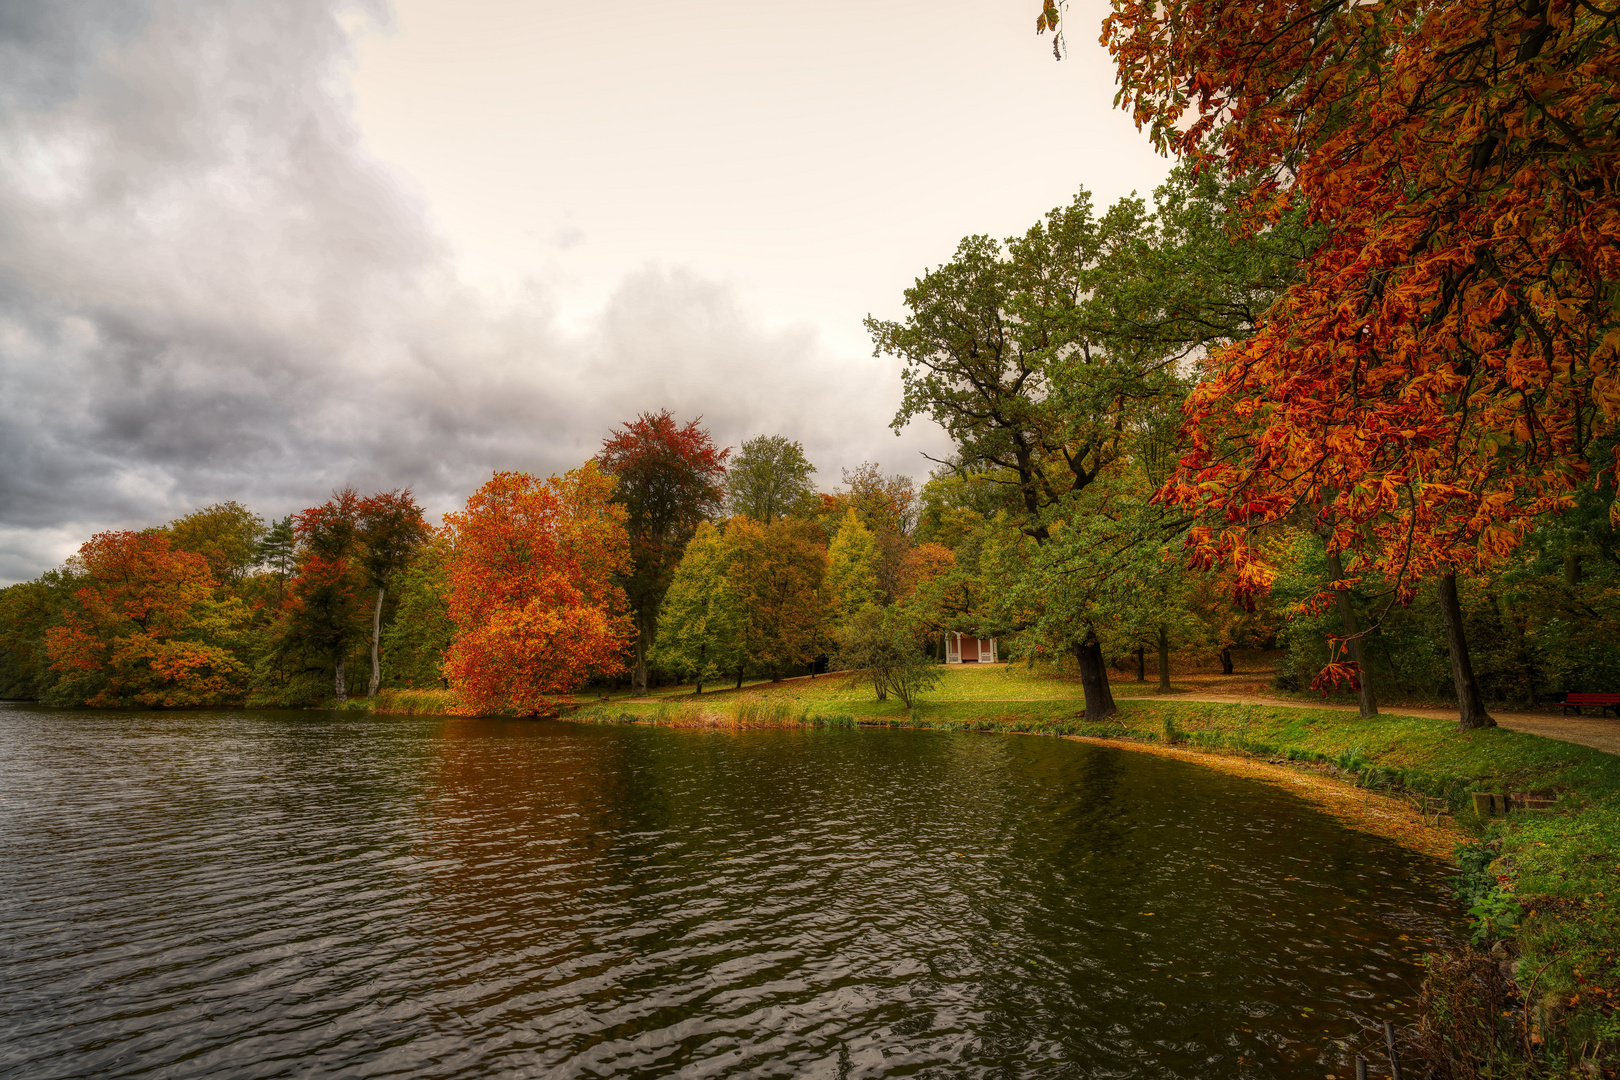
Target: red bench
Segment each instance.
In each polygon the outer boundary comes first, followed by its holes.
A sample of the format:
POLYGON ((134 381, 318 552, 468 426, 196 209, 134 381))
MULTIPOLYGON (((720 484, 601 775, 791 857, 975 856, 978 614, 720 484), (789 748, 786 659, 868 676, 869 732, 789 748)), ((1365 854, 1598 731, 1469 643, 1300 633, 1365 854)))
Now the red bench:
POLYGON ((1564 695, 1563 703, 1565 716, 1572 706, 1579 715, 1583 705, 1600 707, 1600 716, 1606 715, 1611 708, 1616 710, 1616 715, 1620 715, 1620 693, 1591 693, 1571 692, 1564 695))

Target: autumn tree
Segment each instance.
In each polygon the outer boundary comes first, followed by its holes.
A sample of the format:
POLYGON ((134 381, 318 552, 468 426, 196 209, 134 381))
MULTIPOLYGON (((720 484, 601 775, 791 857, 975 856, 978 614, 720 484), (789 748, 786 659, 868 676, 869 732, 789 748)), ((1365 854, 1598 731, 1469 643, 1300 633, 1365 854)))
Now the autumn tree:
POLYGON ((812 479, 816 470, 807 459, 800 443, 779 435, 759 435, 744 442, 727 470, 724 483, 726 511, 730 516, 741 515, 767 524, 784 517, 806 517, 813 513, 816 495, 812 479))
POLYGON ((844 623, 864 607, 878 602, 881 596, 878 583, 877 565, 878 555, 873 535, 852 507, 846 514, 828 548, 828 565, 825 582, 828 615, 836 623, 844 623))
MULTIPOLYGON (((749 662, 778 680, 793 666, 810 662, 823 650, 825 619, 822 591, 828 557, 813 526, 803 522, 785 521, 769 526, 744 518, 732 518, 725 528, 732 553, 732 581, 742 607, 743 651, 749 662)), ((736 675, 740 686, 743 670, 740 664, 736 675)))
MULTIPOLYGON (((1335 553, 1348 553, 1345 582, 1374 574, 1404 603, 1425 577, 1436 580, 1463 728, 1490 725, 1468 657, 1456 579, 1500 560, 1589 473, 1585 447, 1620 415, 1620 324, 1611 297, 1620 262, 1611 233, 1620 212, 1620 97, 1611 74, 1620 53, 1608 14, 1560 0, 1515 4, 1426 3, 1226 5, 1119 0, 1103 31, 1119 65, 1120 97, 1160 147, 1233 177, 1258 179, 1247 219, 1253 231, 1293 211, 1328 234, 1255 337, 1215 356, 1189 416, 1193 450, 1175 496, 1212 514, 1222 526, 1197 537, 1201 555, 1240 564, 1247 587, 1264 588, 1274 570, 1251 553, 1252 528, 1307 507, 1335 553)), ((1050 27, 1058 11, 1048 3, 1041 18, 1050 27)))
POLYGON ((102 532, 83 545, 71 566, 79 585, 61 623, 45 631, 45 651, 59 680, 52 694, 53 703, 107 706, 191 707, 225 703, 242 697, 249 673, 230 648, 246 613, 238 600, 221 601, 214 596, 216 582, 203 555, 176 549, 166 533, 102 532))
POLYGON ((688 544, 661 608, 658 638, 650 661, 695 681, 695 692, 701 694, 705 683, 712 683, 746 665, 743 599, 732 583, 734 551, 721 530, 703 521, 688 544))
POLYGON ((442 669, 467 710, 476 714, 509 710, 528 715, 555 713, 563 697, 596 675, 611 675, 623 670, 625 650, 635 633, 624 593, 615 580, 631 569, 625 507, 613 501, 614 481, 594 463, 543 481, 524 473, 498 472, 469 499, 464 511, 445 516, 452 544, 449 565, 449 613, 457 632, 442 669))
POLYGON ((667 409, 656 413, 644 413, 609 436, 595 460, 616 482, 613 499, 625 509, 631 563, 621 582, 634 612, 636 631, 632 677, 636 694, 646 694, 648 656, 656 640, 659 609, 682 553, 699 524, 721 508, 724 492, 721 484, 729 451, 716 447, 698 419, 679 426, 667 409))
POLYGON ((939 645, 943 659, 943 633, 950 628, 953 611, 950 601, 953 572, 957 569, 955 554, 951 549, 934 542, 921 543, 906 552, 895 602, 904 608, 907 618, 915 627, 920 639, 931 639, 939 645))
POLYGON ((284 634, 286 642, 327 659, 333 664, 334 697, 341 703, 347 698, 346 661, 350 646, 363 635, 364 611, 359 596, 365 585, 357 559, 361 545, 360 496, 351 487, 336 491, 330 501, 295 514, 294 530, 302 549, 300 566, 286 603, 284 634))
POLYGON ((200 509, 172 522, 165 528, 175 549, 201 555, 207 560, 212 576, 219 582, 230 584, 241 580, 259 561, 260 542, 267 531, 263 519, 234 500, 200 509))
POLYGON ((917 502, 914 481, 903 474, 883 475, 880 465, 867 461, 853 469, 846 468, 841 471, 842 486, 834 493, 836 506, 848 510, 852 510, 874 535, 886 533, 908 536, 915 526, 917 502))
POLYGON ((357 533, 360 544, 358 562, 368 586, 376 590, 372 616, 369 697, 375 698, 381 682, 381 663, 379 649, 382 632, 383 604, 387 586, 405 568, 414 553, 426 539, 429 531, 423 517, 423 508, 416 504, 410 489, 373 494, 361 500, 356 507, 357 533))

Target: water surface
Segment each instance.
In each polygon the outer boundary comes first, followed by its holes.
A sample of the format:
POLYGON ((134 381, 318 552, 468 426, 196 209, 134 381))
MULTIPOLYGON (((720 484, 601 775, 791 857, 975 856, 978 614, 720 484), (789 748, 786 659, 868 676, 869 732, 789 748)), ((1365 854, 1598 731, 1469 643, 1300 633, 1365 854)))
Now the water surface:
POLYGON ((1283 790, 1182 762, 1047 738, 889 730, 705 731, 303 713, 134 713, 0 706, 0 1076, 821 1077, 1318 1077, 1361 1020, 1400 1015, 1414 997, 1424 933, 1451 916, 1433 863, 1338 825, 1283 790))

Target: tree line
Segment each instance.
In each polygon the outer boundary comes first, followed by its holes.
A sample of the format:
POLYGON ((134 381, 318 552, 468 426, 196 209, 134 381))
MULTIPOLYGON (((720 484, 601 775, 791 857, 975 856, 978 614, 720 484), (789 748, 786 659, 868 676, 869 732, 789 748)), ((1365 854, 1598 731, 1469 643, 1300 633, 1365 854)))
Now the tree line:
MULTIPOLYGON (((97 534, 59 569, 0 591, 0 695, 66 705, 178 708, 227 704, 296 708, 347 700, 365 670, 370 697, 384 688, 453 688, 468 712, 550 713, 585 684, 625 678, 642 694, 652 679, 718 680, 799 675, 838 650, 856 613, 916 596, 951 558, 946 548, 915 542, 917 497, 911 480, 868 463, 845 472, 843 487, 821 493, 801 444, 774 434, 749 439, 736 454, 718 447, 697 420, 680 424, 666 411, 641 415, 610 434, 595 457, 561 477, 498 471, 435 529, 409 490, 363 494, 344 488, 319 505, 270 523, 237 502, 213 505, 161 526, 97 534)), ((930 663, 924 644, 937 623, 896 624, 881 625, 887 647, 914 670, 930 663)), ((918 675, 896 683, 908 701, 918 675)))
POLYGON ((1003 639, 1005 655, 1072 669, 1094 720, 1114 712, 1109 680, 1153 666, 1167 688, 1170 654, 1275 645, 1282 688, 1350 689, 1370 716, 1382 695, 1452 699, 1464 727, 1490 724, 1489 702, 1532 703, 1555 691, 1620 688, 1620 515, 1615 502, 1620 332, 1612 306, 1616 155, 1590 149, 1614 138, 1611 86, 1581 66, 1612 46, 1586 14, 1536 4, 1506 12, 1514 32, 1341 5, 1260 14, 1275 34, 1177 3, 1119 6, 1109 22, 1127 98, 1181 163, 1155 195, 1096 208, 1085 191, 1011 239, 972 236, 906 291, 903 318, 866 321, 877 353, 901 362, 904 392, 893 424, 937 421, 954 445, 921 488, 868 464, 821 493, 801 446, 778 434, 722 450, 698 423, 649 412, 611 433, 594 459, 560 478, 498 473, 439 529, 429 529, 409 492, 337 492, 329 502, 270 525, 230 502, 149 530, 95 536, 64 567, 0 592, 0 692, 65 703, 175 705, 231 700, 290 705, 346 696, 350 671, 369 669, 369 687, 453 685, 468 701, 538 712, 589 680, 683 678, 705 687, 752 676, 783 678, 828 656, 872 674, 874 693, 913 697, 948 630, 1003 639), (1428 83, 1374 78, 1386 63, 1425 73, 1428 83))

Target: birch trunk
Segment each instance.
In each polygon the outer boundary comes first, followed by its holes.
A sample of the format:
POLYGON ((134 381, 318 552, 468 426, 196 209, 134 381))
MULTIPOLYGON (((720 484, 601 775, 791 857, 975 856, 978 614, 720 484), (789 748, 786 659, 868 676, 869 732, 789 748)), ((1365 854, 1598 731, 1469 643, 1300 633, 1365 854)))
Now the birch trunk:
POLYGON ((368 689, 368 697, 373 699, 377 696, 380 685, 380 632, 385 590, 384 586, 379 586, 374 607, 371 648, 371 668, 368 689))

